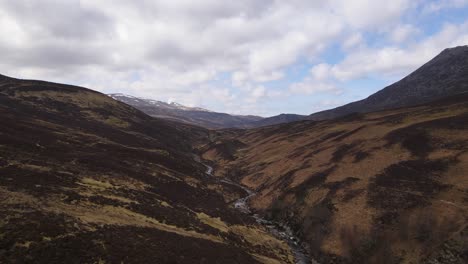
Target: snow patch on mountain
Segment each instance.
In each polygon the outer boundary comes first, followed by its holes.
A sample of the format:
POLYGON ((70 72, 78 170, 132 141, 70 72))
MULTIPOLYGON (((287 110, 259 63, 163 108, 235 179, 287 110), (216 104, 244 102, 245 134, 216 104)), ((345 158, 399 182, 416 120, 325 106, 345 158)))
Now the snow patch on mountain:
POLYGON ((168 103, 161 101, 150 99, 142 98, 130 95, 119 93, 112 93, 114 94, 109 94, 107 95, 114 99, 128 104, 134 105, 138 105, 145 106, 143 105, 151 106, 149 105, 153 106, 169 109, 175 110, 190 111, 213 112, 211 111, 203 108, 197 107, 193 107, 185 106, 181 104, 174 102, 170 102, 168 103))

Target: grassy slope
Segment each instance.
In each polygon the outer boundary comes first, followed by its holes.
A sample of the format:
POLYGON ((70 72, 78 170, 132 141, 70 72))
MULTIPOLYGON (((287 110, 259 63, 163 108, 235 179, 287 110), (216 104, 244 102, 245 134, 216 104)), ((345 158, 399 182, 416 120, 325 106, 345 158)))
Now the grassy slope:
POLYGON ((205 168, 193 160, 192 147, 207 138, 207 130, 154 119, 135 109, 94 91, 82 88, 44 82, 16 80, 0 76, 0 263, 168 263, 223 263, 288 262, 292 258, 286 245, 272 237, 252 220, 240 215, 226 203, 241 195, 241 191, 225 186, 204 175, 205 168))
POLYGON ((468 243, 467 227, 468 203, 468 95, 462 95, 422 106, 349 116, 334 120, 317 122, 307 121, 244 131, 228 131, 219 135, 217 141, 204 148, 204 157, 218 163, 218 176, 234 177, 245 185, 258 190, 259 194, 251 202, 251 206, 278 220, 291 224, 309 246, 314 255, 325 263, 399 263, 418 263, 423 259, 442 259, 442 263, 466 263, 468 256, 466 250, 468 243))

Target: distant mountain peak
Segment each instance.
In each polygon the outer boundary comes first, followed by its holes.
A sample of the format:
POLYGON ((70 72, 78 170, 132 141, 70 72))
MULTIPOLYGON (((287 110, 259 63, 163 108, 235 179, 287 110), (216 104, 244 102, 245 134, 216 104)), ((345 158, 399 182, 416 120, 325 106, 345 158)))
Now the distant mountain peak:
POLYGON ((132 105, 137 104, 148 105, 152 105, 164 108, 186 111, 194 111, 213 112, 211 111, 203 108, 197 107, 192 107, 186 106, 176 102, 171 102, 167 103, 162 101, 157 100, 138 97, 126 94, 120 93, 113 93, 107 95, 109 96, 116 100, 132 105))

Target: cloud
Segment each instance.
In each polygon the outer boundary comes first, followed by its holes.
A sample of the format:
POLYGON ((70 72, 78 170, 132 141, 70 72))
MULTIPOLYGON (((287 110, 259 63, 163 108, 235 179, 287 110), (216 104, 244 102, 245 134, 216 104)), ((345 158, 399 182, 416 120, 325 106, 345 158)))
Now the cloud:
POLYGON ((423 8, 423 13, 432 13, 437 12, 443 9, 454 8, 461 8, 467 6, 468 6, 468 0, 439 0, 430 3, 423 8))
POLYGON ((248 96, 246 101, 251 103, 255 103, 256 102, 260 99, 266 96, 266 88, 263 86, 258 86, 250 90, 250 94, 249 98, 248 96))
POLYGON ((413 37, 417 35, 421 32, 418 28, 410 24, 402 24, 397 26, 390 32, 389 37, 392 42, 397 43, 402 43, 413 37))
MULTIPOLYGON (((315 57, 330 42, 341 34, 348 19, 353 20, 362 15, 371 13, 369 9, 362 11, 358 7, 362 5, 372 5, 372 1, 365 2, 359 1, 344 5, 339 1, 329 4, 318 1, 275 1, 271 0, 253 1, 242 0, 226 3, 212 0, 192 1, 183 0, 175 1, 104 1, 77 0, 59 1, 47 0, 39 2, 22 0, 12 1, 0 1, 0 10, 3 19, 0 28, 9 30, 14 41, 2 41, 2 48, 16 55, 4 59, 18 67, 31 67, 57 69, 71 65, 82 66, 97 65, 110 71, 144 69, 157 65, 183 74, 196 68, 200 71, 206 70, 208 75, 214 76, 221 72, 232 72, 241 71, 245 73, 247 81, 260 82, 282 79, 282 70, 302 57, 315 57), (346 19, 342 19, 329 10, 336 9, 345 14, 346 19)), ((374 24, 376 19, 383 22, 397 16, 398 9, 389 8, 390 15, 385 11, 379 16, 372 16, 365 22, 374 24)))
POLYGON ((308 95, 321 92, 332 92, 339 93, 339 89, 334 85, 329 83, 324 83, 316 82, 315 80, 311 79, 307 79, 301 82, 291 84, 289 88, 290 91, 297 94, 308 94, 308 95))
POLYGON ((32 37, 36 37, 40 40, 46 37, 68 40, 80 39, 85 40, 94 39, 102 37, 108 37, 113 30, 113 26, 112 19, 104 14, 101 10, 87 8, 78 1, 58 1, 44 0, 42 1, 1 1, 1 6, 2 14, 14 19, 21 27, 25 31, 32 37))
POLYGON ((342 48, 345 50, 349 50, 353 48, 355 48, 363 44, 364 40, 364 39, 361 33, 357 32, 346 38, 344 42, 342 44, 342 48))
POLYGON ((311 71, 316 78, 322 80, 328 78, 341 81, 351 80, 373 75, 382 76, 399 76, 415 69, 434 57, 444 49, 450 47, 468 44, 468 23, 458 25, 446 24, 439 32, 432 36, 427 37, 419 42, 407 47, 403 47, 391 45, 377 48, 364 48, 350 54, 338 63, 333 65, 321 64, 314 66, 311 71))
POLYGON ((396 20, 398 20, 403 13, 412 6, 412 1, 408 0, 381 1, 365 0, 330 0, 331 7, 339 16, 344 18, 345 22, 353 27, 358 29, 367 28, 378 28, 390 24, 396 20))
POLYGON ((312 75, 312 76, 315 80, 322 81, 328 78, 330 74, 331 67, 330 65, 325 63, 320 63, 322 64, 315 65, 310 71, 312 75))
MULTIPOLYGON (((447 28, 446 35, 429 40, 422 44, 404 48, 399 47, 417 33, 417 26, 402 19, 417 6, 434 11, 464 5, 464 1, 444 1, 423 5, 421 1, 399 0, 382 2, 367 0, 293 0, 289 1, 269 0, 248 0, 228 1, 206 0, 193 1, 187 0, 130 1, 122 0, 44 0, 40 1, 18 0, 0 0, 0 49, 2 53, 0 72, 22 78, 34 78, 83 85, 105 92, 122 92, 164 100, 171 98, 181 103, 192 104, 198 103, 226 111, 264 111, 263 105, 280 96, 299 93, 311 94, 337 92, 337 82, 362 76, 411 69, 431 56, 443 46, 463 42, 454 40, 458 32, 464 36, 459 24, 447 28), (318 63, 302 81, 292 76, 290 69, 299 63, 318 63), (345 58, 339 62, 323 61, 321 56, 333 46, 341 47, 345 58), (378 49, 369 44, 368 33, 384 34, 391 43, 385 43, 378 49), (280 82, 283 89, 271 89, 270 83, 280 82), (414 49, 418 54, 412 55, 414 49)), ((288 109, 277 109, 282 113, 288 109)))

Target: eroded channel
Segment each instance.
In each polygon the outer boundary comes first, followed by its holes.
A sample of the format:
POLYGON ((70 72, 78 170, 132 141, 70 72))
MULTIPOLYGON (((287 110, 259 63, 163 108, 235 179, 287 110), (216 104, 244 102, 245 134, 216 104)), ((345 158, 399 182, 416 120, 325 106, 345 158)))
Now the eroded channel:
MULTIPOLYGON (((238 187, 244 190, 248 195, 235 201, 234 202, 234 207, 242 213, 247 214, 251 216, 260 224, 266 227, 271 234, 287 243, 293 252, 296 264, 318 264, 318 262, 310 258, 305 249, 301 246, 301 242, 293 233, 290 227, 286 225, 276 222, 268 220, 264 218, 260 215, 255 213, 249 208, 248 203, 249 199, 250 199, 256 195, 256 192, 244 186, 234 182, 228 179, 219 179, 219 181, 224 183, 238 187)), ((206 174, 213 178, 213 168, 205 163, 201 163, 207 168, 206 174)))

